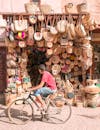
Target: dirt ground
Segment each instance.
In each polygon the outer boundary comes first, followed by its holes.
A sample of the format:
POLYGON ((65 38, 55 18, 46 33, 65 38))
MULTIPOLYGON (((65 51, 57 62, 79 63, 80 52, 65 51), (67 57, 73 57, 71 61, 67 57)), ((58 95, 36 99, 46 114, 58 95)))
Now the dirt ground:
POLYGON ((76 107, 72 107, 72 115, 69 121, 64 124, 52 124, 39 121, 40 120, 32 121, 29 122, 25 125, 16 125, 11 123, 5 113, 6 107, 1 105, 0 106, 0 130, 100 130, 100 107, 94 108, 88 108, 76 107))

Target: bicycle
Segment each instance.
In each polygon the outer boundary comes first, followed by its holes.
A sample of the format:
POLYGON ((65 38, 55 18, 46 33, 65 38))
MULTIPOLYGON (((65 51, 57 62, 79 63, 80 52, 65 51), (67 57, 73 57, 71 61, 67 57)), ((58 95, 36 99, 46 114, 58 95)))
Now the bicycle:
POLYGON ((29 121, 33 119, 34 121, 36 116, 35 110, 35 106, 38 110, 39 108, 39 119, 40 117, 41 121, 45 121, 49 123, 59 124, 64 123, 70 119, 72 111, 71 108, 70 104, 67 103, 66 99, 60 96, 53 96, 57 94, 50 94, 49 96, 45 97, 43 97, 43 98, 45 102, 47 107, 45 111, 40 109, 39 105, 35 99, 35 95, 34 97, 32 93, 29 93, 27 97, 26 98, 18 99, 14 100, 9 106, 8 109, 8 116, 11 121, 15 124, 21 124, 19 125, 25 124, 29 121), (34 108, 33 106, 34 103, 34 108))

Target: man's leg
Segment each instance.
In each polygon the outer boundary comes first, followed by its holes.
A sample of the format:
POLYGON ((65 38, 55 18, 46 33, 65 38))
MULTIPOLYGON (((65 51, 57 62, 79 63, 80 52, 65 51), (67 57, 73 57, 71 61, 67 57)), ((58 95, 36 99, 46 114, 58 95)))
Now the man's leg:
POLYGON ((38 101, 41 105, 42 108, 45 108, 46 106, 44 101, 41 96, 42 95, 38 95, 37 97, 36 95, 36 101, 38 101))

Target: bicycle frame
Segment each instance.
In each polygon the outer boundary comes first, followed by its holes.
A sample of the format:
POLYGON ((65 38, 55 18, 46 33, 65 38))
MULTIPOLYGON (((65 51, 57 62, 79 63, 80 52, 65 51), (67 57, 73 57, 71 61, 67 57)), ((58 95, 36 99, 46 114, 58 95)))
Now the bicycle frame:
MULTIPOLYGON (((37 102, 38 101, 34 101, 36 100, 31 96, 34 96, 35 98, 34 94, 32 94, 30 93, 27 98, 24 99, 26 100, 31 99, 31 101, 35 104, 37 108, 41 108, 40 107, 37 102)), ((48 102, 46 103, 47 109, 50 102, 51 103, 53 104, 53 102, 49 99, 51 98, 48 98, 48 102)), ((45 101, 48 96, 46 97, 41 98, 45 101)))

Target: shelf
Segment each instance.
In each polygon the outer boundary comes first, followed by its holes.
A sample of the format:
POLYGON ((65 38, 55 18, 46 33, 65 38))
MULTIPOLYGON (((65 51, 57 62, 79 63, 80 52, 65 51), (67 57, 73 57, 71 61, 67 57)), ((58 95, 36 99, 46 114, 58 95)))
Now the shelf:
MULTIPOLYGON (((15 16, 21 15, 25 16, 34 15, 38 15, 42 13, 32 14, 24 12, 16 13, 18 12, 13 13, 9 12, 0 12, 0 15, 6 16, 10 16, 17 15, 15 16)), ((43 14, 46 15, 64 15, 68 16, 69 14, 63 13, 51 13, 49 14, 43 14)), ((80 13, 82 14, 78 13, 76 14, 70 14, 70 15, 77 16, 82 15, 86 15, 86 13, 80 13)))

